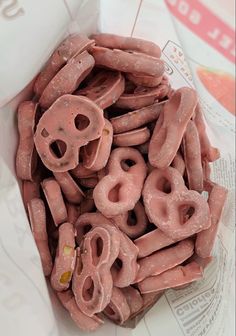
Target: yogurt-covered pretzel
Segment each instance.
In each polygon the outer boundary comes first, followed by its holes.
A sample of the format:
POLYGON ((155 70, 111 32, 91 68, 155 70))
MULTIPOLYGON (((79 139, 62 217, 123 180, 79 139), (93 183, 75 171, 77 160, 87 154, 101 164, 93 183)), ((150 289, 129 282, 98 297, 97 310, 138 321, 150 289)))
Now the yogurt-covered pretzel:
POLYGON ((185 171, 185 162, 180 151, 178 151, 175 156, 171 164, 171 166, 179 171, 182 176, 184 175, 185 171))
POLYGON ((140 259, 138 263, 139 263, 140 267, 136 278, 135 283, 139 282, 150 276, 158 275, 176 266, 182 264, 186 260, 192 256, 194 252, 194 243, 189 239, 180 242, 175 246, 156 252, 153 254, 144 258, 140 259))
POLYGON ((183 139, 183 148, 185 165, 188 179, 188 183, 189 189, 194 190, 201 192, 203 191, 203 171, 201 159, 201 150, 198 132, 194 123, 191 119, 188 123, 183 139))
POLYGON ((115 70, 128 73, 149 75, 159 77, 164 74, 164 62, 158 58, 147 55, 142 53, 130 51, 126 51, 115 49, 110 49, 102 47, 96 46, 91 48, 91 53, 95 60, 95 64, 98 66, 103 66, 115 70))
POLYGON ((210 214, 209 207, 206 200, 197 192, 192 190, 188 190, 185 185, 182 177, 178 171, 171 167, 169 167, 164 170, 157 169, 151 172, 151 173, 146 180, 143 190, 143 198, 146 212, 150 221, 156 225, 168 236, 173 239, 183 239, 210 227, 210 214))
POLYGON ((41 118, 38 124, 34 138, 36 148, 45 166, 54 172, 63 172, 75 168, 78 164, 78 156, 79 148, 85 145, 90 141, 97 139, 101 136, 104 125, 103 111, 94 103, 87 98, 82 96, 64 95, 57 100, 44 114, 41 118), (66 150, 63 156, 59 158, 52 152, 51 145, 59 140, 66 144, 66 150))
POLYGON ((204 120, 202 111, 200 106, 199 103, 196 107, 195 111, 195 115, 193 119, 198 130, 199 138, 201 146, 201 154, 203 159, 207 159, 207 161, 212 162, 216 160, 220 157, 220 153, 218 149, 211 146, 209 139, 206 132, 206 128, 204 120))
POLYGON ((133 210, 112 218, 112 219, 119 228, 122 231, 126 234, 131 238, 136 238, 140 236, 145 232, 148 222, 144 207, 143 206, 139 200, 135 206, 133 210))
POLYGON ((115 134, 113 138, 113 143, 114 145, 123 147, 130 146, 134 146, 142 144, 148 141, 150 137, 150 132, 148 128, 146 127, 138 129, 118 134, 115 134))
POLYGON ((136 149, 138 149, 140 153, 144 155, 147 154, 148 154, 149 145, 149 141, 146 142, 137 146, 136 149))
POLYGON ((143 235, 138 238, 134 241, 135 244, 138 248, 139 253, 138 254, 138 258, 143 258, 147 256, 152 254, 154 252, 160 250, 165 247, 172 245, 179 240, 174 240, 165 234, 159 229, 156 229, 143 235))
POLYGON ((29 201, 28 206, 28 210, 30 221, 32 233, 38 249, 40 256, 42 264, 43 270, 45 276, 49 276, 51 273, 53 265, 51 256, 48 244, 48 238, 46 224, 46 212, 44 204, 42 200, 38 198, 34 198, 29 201))
POLYGON ((77 55, 90 48, 94 43, 94 41, 89 39, 85 36, 77 34, 73 34, 66 38, 58 47, 53 53, 46 65, 40 73, 35 82, 34 87, 34 91, 37 97, 41 96, 42 93, 48 84, 57 73, 72 57, 77 55))
POLYGON ((76 303, 73 293, 71 290, 61 292, 57 292, 57 295, 59 299, 62 304, 68 311, 69 312, 72 319, 81 330, 86 331, 94 331, 100 327, 104 322, 103 320, 96 315, 90 317, 86 315, 81 311, 76 303))
POLYGON ((16 155, 16 173, 18 177, 24 180, 33 180, 35 171, 37 167, 37 154, 33 140, 36 113, 38 104, 31 101, 24 101, 19 105, 18 110, 17 117, 18 121, 19 143, 16 155))
POLYGON ((25 180, 23 181, 22 182, 22 196, 24 205, 27 210, 28 203, 34 198, 40 198, 40 187, 38 182, 34 182, 25 180))
POLYGON ((66 203, 66 207, 68 216, 67 217, 67 221, 73 225, 75 225, 76 221, 77 221, 79 216, 80 216, 80 210, 79 206, 74 204, 68 203, 66 203))
POLYGON ((143 299, 141 295, 138 290, 131 286, 127 286, 129 287, 122 288, 121 290, 125 297, 130 309, 130 318, 131 318, 142 308, 143 304, 143 299))
POLYGON ((136 276, 138 269, 137 259, 138 251, 137 247, 133 243, 129 238, 120 231, 118 229, 111 221, 99 213, 85 213, 79 217, 75 225, 77 232, 77 242, 79 245, 84 236, 87 232, 93 228, 98 227, 102 227, 108 230, 112 236, 112 240, 113 239, 120 241, 120 245, 118 257, 115 263, 113 264, 111 269, 113 278, 114 285, 121 288, 129 286, 134 280, 136 276))
POLYGON ((202 163, 203 175, 203 180, 206 181, 210 180, 211 172, 211 167, 209 161, 206 159, 202 159, 202 163))
POLYGON ((100 108, 104 109, 115 103, 124 91, 125 87, 125 82, 124 78, 120 72, 114 72, 105 70, 100 72, 88 82, 88 85, 84 88, 77 91, 76 90, 76 94, 85 96, 94 101, 100 108))
POLYGON ((69 173, 70 172, 55 172, 53 173, 55 178, 59 184, 61 188, 63 193, 68 201, 72 203, 79 204, 82 200, 84 196, 84 194, 82 190, 81 190, 79 186, 73 179, 69 173))
POLYGON ((227 191, 224 187, 214 183, 208 183, 209 197, 208 201, 211 214, 211 224, 208 229, 198 233, 195 245, 197 255, 203 258, 211 257, 211 254, 217 234, 218 229, 221 216, 227 196, 227 191))
POLYGON ((188 123, 194 113, 195 108, 198 100, 195 90, 185 87, 184 87, 177 90, 165 104, 162 112, 156 124, 152 137, 150 141, 149 152, 149 160, 152 166, 159 168, 165 168, 170 165, 174 158, 177 152, 181 142, 188 123))
POLYGON ((203 275, 203 271, 202 267, 195 262, 191 262, 185 266, 177 266, 162 273, 158 275, 149 277, 138 283, 138 287, 141 293, 149 293, 158 291, 170 288, 174 288, 180 286, 191 283, 192 282, 201 279, 203 275))
POLYGON ((42 93, 39 101, 40 105, 44 108, 49 108, 57 99, 65 94, 69 94, 74 92, 78 87, 79 85, 86 77, 91 71, 94 65, 94 60, 92 56, 86 51, 76 56, 69 60, 67 64, 58 72, 48 84, 42 93))
POLYGON ((42 188, 52 215, 55 225, 57 226, 63 223, 67 220, 67 212, 66 208, 61 191, 60 186, 56 180, 52 178, 49 178, 44 180, 41 184, 42 188))
POLYGON ((95 175, 88 178, 82 178, 79 180, 81 185, 86 188, 95 188, 98 182, 98 178, 96 174, 95 175))
POLYGON ((92 141, 88 143, 88 144, 81 149, 81 153, 83 164, 84 167, 91 170, 96 171, 98 171, 105 167, 109 158, 109 157, 111 150, 112 143, 113 137, 113 129, 111 124, 106 118, 105 120, 105 124, 100 138, 92 141))
POLYGON ((81 264, 79 267, 77 258, 77 265, 72 285, 73 290, 77 304, 82 311, 88 316, 92 316, 96 313, 103 311, 105 307, 109 304, 112 294, 113 283, 110 269, 119 252, 119 240, 115 239, 110 233, 111 232, 103 227, 95 227, 85 235, 81 247, 81 264))
POLYGON ((125 147, 120 147, 112 151, 108 164, 109 174, 100 180, 94 190, 93 194, 96 207, 101 212, 107 217, 113 217, 133 209, 135 205, 140 198, 144 180, 146 176, 146 168, 144 160, 141 155, 136 149, 125 147), (124 170, 121 166, 122 161, 127 163, 129 166, 128 170, 124 170), (112 193, 116 197, 111 199, 110 191, 116 191, 112 193))
POLYGON ((74 177, 79 178, 88 178, 94 176, 94 175, 96 172, 92 170, 86 168, 81 164, 83 163, 79 163, 75 168, 71 170, 71 173, 74 177))
POLYGON ((166 96, 169 90, 169 86, 160 84, 156 87, 151 88, 143 87, 139 87, 135 88, 133 92, 129 93, 123 93, 117 101, 115 105, 116 106, 120 108, 128 109, 133 110, 140 109, 146 106, 152 105, 153 104, 166 96))
POLYGON ((164 104, 165 103, 154 103, 154 104, 135 111, 130 112, 117 117, 111 118, 111 123, 113 127, 114 134, 126 132, 131 130, 136 129, 153 121, 158 119, 159 115, 163 108, 164 104))
POLYGON ((61 291, 65 290, 69 288, 75 265, 76 252, 75 249, 75 231, 73 225, 69 223, 63 223, 59 228, 59 238, 57 250, 53 270, 51 276, 51 284, 53 289, 57 291, 61 291))
POLYGON ((163 76, 157 77, 151 76, 137 75, 131 74, 127 74, 126 76, 128 80, 135 84, 137 86, 150 87, 150 88, 158 86, 161 83, 163 76))
POLYGON ((112 294, 110 302, 104 310, 103 313, 110 319, 117 323, 122 325, 129 317, 131 312, 130 313, 130 308, 128 304, 125 296, 122 290, 116 287, 113 287, 112 294))
POLYGON ((120 251, 118 257, 116 261, 113 265, 111 269, 114 285, 118 287, 123 288, 128 286, 133 283, 138 271, 139 267, 137 263, 137 259, 138 251, 137 247, 134 244, 126 235, 120 232, 120 251))
POLYGON ((148 41, 138 38, 123 36, 122 36, 111 34, 99 33, 101 34, 94 34, 90 37, 95 40, 96 45, 113 49, 130 50, 136 51, 148 54, 148 55, 159 58, 161 55, 161 50, 159 46, 154 43, 150 41, 148 41))

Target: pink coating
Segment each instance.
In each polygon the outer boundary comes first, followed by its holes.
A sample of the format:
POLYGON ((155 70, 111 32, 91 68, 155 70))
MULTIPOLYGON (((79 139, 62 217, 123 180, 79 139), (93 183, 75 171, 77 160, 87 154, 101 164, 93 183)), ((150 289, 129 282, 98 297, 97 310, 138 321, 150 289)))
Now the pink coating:
POLYGON ((124 295, 130 309, 130 318, 132 318, 136 313, 140 311, 143 306, 143 299, 141 295, 137 289, 131 286, 127 286, 129 287, 122 288, 121 290, 124 295))
POLYGON ((201 151, 202 159, 206 159, 207 161, 212 162, 216 161, 220 157, 220 153, 218 149, 211 146, 209 139, 206 132, 206 128, 202 111, 200 105, 201 104, 197 104, 195 112, 195 115, 193 119, 198 131, 201 148, 201 151))
POLYGON ((16 155, 16 173, 18 177, 24 180, 29 180, 33 181, 35 172, 37 167, 37 154, 33 140, 34 133, 36 112, 38 104, 31 101, 24 101, 19 105, 18 110, 17 116, 18 122, 19 142, 16 155))
POLYGON ((117 146, 124 147, 129 146, 133 146, 140 145, 147 142, 149 140, 150 136, 150 132, 148 128, 146 127, 138 129, 137 129, 118 134, 115 134, 113 138, 113 144, 117 146))
POLYGON ((67 221, 67 212, 60 186, 56 180, 52 178, 49 178, 42 181, 41 185, 48 204, 54 222, 56 226, 57 226, 67 221))
POLYGON ((150 276, 158 275, 176 266, 182 264, 186 260, 192 256, 194 252, 194 244, 192 240, 188 239, 180 242, 175 246, 156 252, 151 255, 141 259, 139 259, 139 263, 140 267, 136 278, 135 283, 139 282, 150 276))
POLYGON ((161 83, 163 76, 157 77, 151 76, 137 75, 131 74, 127 74, 126 76, 128 80, 135 84, 137 86, 142 86, 152 88, 157 86, 161 83))
POLYGON ((77 34, 73 34, 66 38, 58 47, 54 52, 43 69, 38 76, 34 84, 34 91, 37 97, 40 97, 45 88, 61 68, 73 57, 81 53, 86 50, 89 50, 94 43, 94 41, 89 39, 85 36, 77 34))
POLYGON ((77 204, 81 203, 82 199, 83 199, 84 195, 83 191, 81 190, 79 186, 71 176, 69 172, 53 172, 54 176, 60 186, 63 193, 64 194, 67 201, 72 203, 77 204))
POLYGON ((103 227, 95 227, 85 235, 81 247, 81 255, 77 257, 77 267, 73 278, 72 287, 75 297, 76 302, 79 307, 86 315, 91 316, 104 310, 109 303, 112 296, 113 282, 110 269, 113 263, 118 256, 120 241, 112 235, 110 234, 110 230, 108 230, 103 227), (81 264, 78 267, 78 262, 81 264), (78 258, 82 259, 78 261, 78 258))
POLYGON ((34 182, 25 180, 23 181, 22 182, 22 196, 24 205, 27 210, 28 203, 34 198, 40 198, 40 186, 38 182, 34 182))
POLYGON ((46 109, 50 107, 57 99, 65 94, 71 94, 77 89, 79 85, 86 77, 91 71, 94 65, 94 60, 92 56, 86 51, 85 51, 77 55, 68 61, 68 62, 52 79, 45 88, 40 98, 39 102, 42 107, 46 109))
POLYGON ((150 293, 170 288, 173 288, 191 283, 192 282, 201 279, 203 275, 203 271, 202 267, 195 262, 191 262, 185 266, 177 266, 162 273, 158 275, 149 277, 139 283, 138 287, 141 293, 150 293))
POLYGON ((114 285, 120 288, 126 287, 133 283, 138 271, 139 267, 137 262, 138 250, 132 241, 124 234, 120 231, 120 249, 118 257, 111 269, 114 285))
POLYGON ((70 171, 73 176, 77 178, 88 178, 94 176, 94 175, 96 172, 92 170, 85 168, 80 162, 75 168, 70 171))
POLYGON ((184 176, 185 171, 186 167, 185 162, 181 153, 179 152, 181 151, 178 151, 175 156, 171 164, 172 167, 178 170, 181 175, 184 176))
POLYGON ((169 86, 164 84, 161 84, 156 87, 149 88, 147 87, 139 87, 135 88, 133 92, 129 93, 123 93, 117 101, 115 105, 116 106, 120 108, 129 109, 133 110, 140 109, 147 106, 151 105, 167 96, 169 90, 169 86))
POLYGON ((134 239, 144 234, 148 224, 148 220, 146 215, 145 210, 141 202, 139 202, 141 201, 137 202, 133 210, 112 218, 112 220, 119 228, 124 233, 131 238, 134 239))
POLYGON ((76 251, 75 250, 75 230, 72 224, 67 222, 63 224, 59 227, 59 238, 57 250, 53 268, 50 280, 52 288, 57 291, 63 291, 68 289, 71 281, 75 266, 76 251))
POLYGON ((153 121, 157 120, 163 108, 164 104, 165 103, 159 103, 157 102, 152 105, 145 107, 141 109, 130 112, 127 113, 117 117, 111 118, 111 123, 113 127, 114 134, 126 132, 131 130, 136 129, 153 121))
POLYGON ((122 290, 116 287, 113 287, 112 294, 110 302, 105 308, 103 312, 108 318, 116 322, 117 323, 122 325, 129 317, 131 312, 130 313, 130 308, 127 302, 125 295, 122 290))
POLYGON ((113 129, 111 124, 106 118, 105 120, 105 124, 100 138, 92 141, 82 148, 81 153, 83 165, 86 168, 94 171, 98 171, 104 168, 106 165, 110 155, 113 137, 113 129))
POLYGON ((145 209, 150 221, 163 231, 166 235, 173 239, 183 239, 191 236, 194 234, 206 229, 210 227, 210 211, 206 200, 197 192, 192 190, 188 190, 180 173, 176 169, 169 167, 164 170, 157 169, 151 172, 151 173, 146 180, 143 190, 143 197, 145 209))
POLYGON ((29 201, 28 206, 28 210, 31 227, 32 233, 39 252, 43 270, 45 276, 49 276, 51 273, 53 265, 52 263, 52 259, 49 248, 48 243, 48 237, 46 223, 46 213, 45 206, 43 202, 40 198, 34 198, 29 201))
POLYGON ((38 124, 34 138, 36 148, 45 166, 54 172, 63 172, 75 168, 78 164, 78 154, 79 148, 85 145, 90 141, 97 139, 101 136, 104 125, 103 111, 94 103, 86 98, 81 96, 65 95, 57 100, 42 116, 38 124), (52 142, 61 141, 66 144, 66 150, 63 156, 59 158, 53 153, 51 148, 52 142), (66 119, 68 123, 64 123, 66 119))
POLYGON ((201 150, 199 137, 197 129, 194 122, 191 119, 188 123, 183 139, 183 148, 185 165, 188 181, 189 189, 198 191, 200 194, 203 190, 203 172, 201 156, 201 150))
POLYGON ((104 47, 113 49, 130 50, 136 51, 148 54, 148 55, 159 58, 161 55, 161 50, 159 46, 154 43, 153 42, 138 38, 123 36, 116 35, 112 34, 101 33, 99 34, 94 34, 90 37, 95 41, 96 45, 104 47))
POLYGON ((105 70, 100 72, 93 78, 89 81, 86 87, 75 92, 78 95, 82 95, 94 101, 100 108, 104 109, 112 105, 117 101, 124 91, 125 87, 125 80, 120 72, 114 72, 105 70))
POLYGON ((147 256, 152 254, 154 252, 161 250, 161 249, 169 246, 174 244, 179 240, 174 240, 165 234, 164 234, 159 228, 154 230, 143 235, 135 240, 134 242, 137 247, 139 252, 138 254, 138 258, 143 258, 147 256))
POLYGON ((96 66, 100 66, 119 71, 131 73, 136 74, 141 74, 159 77, 164 74, 164 62, 158 58, 147 55, 142 53, 130 51, 126 51, 115 49, 110 49, 102 47, 96 46, 92 48, 91 53, 95 60, 96 66))
POLYGON ((212 183, 208 201, 211 214, 211 224, 208 229, 198 233, 195 244, 196 252, 199 257, 206 258, 211 256, 212 251, 217 234, 221 217, 223 210, 227 197, 227 189, 217 184, 212 183))
POLYGON ((157 122, 150 142, 149 151, 149 160, 152 166, 162 169, 168 167, 174 159, 180 145, 188 123, 194 113, 198 100, 195 90, 185 87, 184 87, 177 90, 166 103, 157 122))
POLYGON ((84 236, 87 232, 93 228, 98 227, 102 227, 108 230, 112 236, 112 240, 113 239, 120 241, 120 245, 119 252, 116 262, 113 264, 111 269, 114 283, 115 286, 123 288, 129 286, 134 280, 136 276, 138 270, 138 266, 137 261, 138 250, 134 243, 115 226, 112 221, 108 219, 99 213, 85 213, 79 217, 75 225, 77 231, 77 235, 76 239, 78 244, 80 244, 84 236))
POLYGON ((90 332, 93 331, 97 330, 104 322, 102 319, 95 315, 91 317, 88 316, 81 311, 76 303, 73 293, 71 290, 61 292, 57 292, 57 295, 60 301, 65 308, 69 313, 72 319, 75 323, 81 330, 90 332))
POLYGON ((80 178, 79 181, 82 186, 88 188, 95 188, 98 182, 98 178, 96 174, 95 175, 87 178, 80 178))
POLYGON ((144 160, 141 155, 136 149, 125 147, 120 147, 112 151, 108 163, 108 168, 109 174, 100 180, 94 190, 93 195, 97 209, 107 217, 113 217, 133 209, 135 205, 140 198, 144 180, 146 176, 146 168, 144 160), (130 162, 131 165, 125 170, 122 169, 121 164, 122 161, 130 162), (109 192, 113 192, 112 196, 109 192))

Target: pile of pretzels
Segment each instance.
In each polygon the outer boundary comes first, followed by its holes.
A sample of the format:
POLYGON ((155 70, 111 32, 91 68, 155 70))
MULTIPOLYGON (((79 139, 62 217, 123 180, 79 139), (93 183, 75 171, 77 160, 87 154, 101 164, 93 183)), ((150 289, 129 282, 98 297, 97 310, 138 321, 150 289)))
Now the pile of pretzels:
POLYGON ((139 315, 156 302, 162 293, 169 288, 180 289, 203 277, 203 270, 211 262, 214 243, 228 190, 210 180, 210 163, 219 158, 219 151, 210 144, 205 128, 203 116, 195 90, 185 87, 173 90, 166 75, 160 48, 154 43, 140 39, 106 34, 95 34, 89 38, 76 34, 68 37, 59 45, 35 80, 32 100, 22 102, 18 109, 19 143, 16 156, 16 174, 22 181, 22 195, 34 238, 40 255, 44 273, 63 306, 68 310, 73 320, 82 330, 93 331, 103 323, 106 316, 120 326, 139 315))

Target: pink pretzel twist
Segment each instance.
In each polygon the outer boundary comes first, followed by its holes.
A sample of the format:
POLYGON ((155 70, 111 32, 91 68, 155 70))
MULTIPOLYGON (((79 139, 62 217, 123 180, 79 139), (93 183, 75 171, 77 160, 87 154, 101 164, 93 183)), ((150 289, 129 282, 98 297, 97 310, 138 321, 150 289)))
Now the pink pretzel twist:
POLYGON ((210 214, 209 207, 206 200, 197 192, 186 188, 184 181, 180 173, 176 169, 169 167, 164 170, 157 169, 151 172, 151 173, 146 180, 143 191, 143 198, 146 212, 151 222, 157 226, 168 236, 173 239, 183 239, 203 230, 207 229, 210 225, 210 214))
POLYGON ((108 168, 109 174, 100 180, 93 192, 94 199, 97 209, 107 217, 113 217, 133 209, 135 205, 140 198, 144 180, 146 176, 146 166, 144 160, 139 152, 132 148, 125 148, 120 147, 112 151, 108 164, 108 168), (121 165, 123 161, 131 160, 131 166, 124 170, 121 165))

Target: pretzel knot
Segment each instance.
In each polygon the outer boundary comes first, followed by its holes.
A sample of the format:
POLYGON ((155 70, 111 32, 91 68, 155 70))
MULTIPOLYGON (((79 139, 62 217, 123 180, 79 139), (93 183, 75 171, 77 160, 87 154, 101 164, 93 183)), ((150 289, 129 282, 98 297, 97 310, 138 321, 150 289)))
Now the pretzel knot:
POLYGON ((118 254, 119 250, 119 241, 112 236, 107 229, 101 227, 97 227, 87 233, 82 243, 81 250, 81 266, 78 261, 73 280, 73 289, 76 301, 80 309, 88 316, 92 316, 96 313, 100 312, 107 306, 110 301, 112 293, 113 283, 112 277, 110 269, 118 254))
POLYGON ((154 169, 146 180, 143 191, 143 196, 145 208, 150 221, 160 228, 164 233, 173 239, 183 239, 208 228, 210 224, 210 214, 209 207, 206 200, 197 192, 192 190, 188 190, 180 173, 176 169, 169 167, 164 170, 154 169))
POLYGON ((78 154, 80 147, 85 146, 88 142, 96 139, 101 136, 104 125, 103 111, 94 103, 85 97, 80 96, 64 95, 55 102, 43 115, 38 124, 34 138, 36 148, 45 166, 54 172, 64 172, 74 168, 78 165, 78 154), (64 153, 60 154, 59 157, 53 152, 53 144, 58 143, 64 143, 64 153), (67 121, 65 124, 65 118, 67 121))
POLYGON ((109 174, 102 178, 95 188, 93 194, 96 207, 107 217, 113 217, 133 209, 140 198, 144 180, 146 176, 146 168, 144 160, 139 152, 132 148, 121 147, 112 151, 108 164, 108 168, 109 174))

